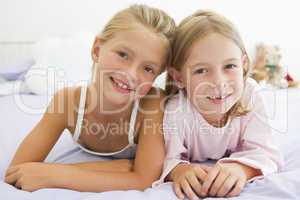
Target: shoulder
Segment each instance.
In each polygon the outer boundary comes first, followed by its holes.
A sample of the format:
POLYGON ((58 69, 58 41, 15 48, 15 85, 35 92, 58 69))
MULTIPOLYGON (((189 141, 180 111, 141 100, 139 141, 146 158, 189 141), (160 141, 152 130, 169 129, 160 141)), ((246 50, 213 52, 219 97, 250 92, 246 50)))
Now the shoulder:
POLYGON ((258 83, 253 79, 251 78, 247 78, 247 80, 245 82, 245 90, 248 91, 254 92, 260 89, 260 87, 258 83))
POLYGON ((59 108, 65 110, 63 111, 68 111, 68 106, 70 109, 70 105, 74 105, 79 103, 80 93, 80 87, 66 87, 59 90, 54 94, 50 103, 50 107, 51 106, 58 109, 59 108))
POLYGON ((164 109, 164 104, 166 95, 165 95, 164 91, 158 88, 152 87, 146 96, 142 97, 139 101, 139 105, 137 117, 136 129, 138 132, 137 140, 140 141, 140 138, 148 138, 153 136, 154 135, 158 136, 159 139, 162 135, 158 134, 144 134, 147 133, 157 133, 162 130, 160 130, 163 119, 164 109), (141 137, 139 136, 144 135, 141 137))
POLYGON ((164 110, 164 107, 166 99, 166 95, 164 91, 165 90, 159 89, 161 88, 152 87, 146 96, 142 97, 140 100, 140 108, 144 109, 145 110, 158 110, 158 109, 162 111, 164 110))
POLYGON ((80 88, 82 87, 66 87, 57 91, 52 98, 51 102, 49 104, 45 115, 49 118, 52 118, 61 121, 61 123, 65 123, 66 127, 73 124, 77 113, 76 113, 80 98, 80 88))
POLYGON ((163 120, 164 109, 165 99, 166 95, 165 95, 164 91, 158 88, 152 87, 151 89, 146 96, 142 97, 139 101, 139 105, 137 117, 137 128, 140 132, 144 130, 143 126, 149 125, 149 123, 156 124, 161 124, 163 120))
POLYGON ((166 105, 165 112, 169 112, 179 114, 179 115, 190 114, 191 110, 192 112, 193 107, 191 107, 190 103, 186 96, 182 93, 184 92, 180 92, 175 95, 167 99, 166 105))
POLYGON ((179 126, 182 132, 185 126, 182 125, 192 124, 195 120, 195 111, 193 107, 190 103, 186 96, 182 93, 184 92, 180 92, 170 98, 169 98, 166 104, 164 114, 163 122, 164 126, 173 126, 178 128, 179 126))
POLYGON ((248 78, 245 82, 243 95, 242 98, 242 102, 247 108, 251 110, 254 106, 257 101, 261 101, 261 97, 260 99, 261 93, 261 89, 259 85, 254 79, 250 78, 248 78))

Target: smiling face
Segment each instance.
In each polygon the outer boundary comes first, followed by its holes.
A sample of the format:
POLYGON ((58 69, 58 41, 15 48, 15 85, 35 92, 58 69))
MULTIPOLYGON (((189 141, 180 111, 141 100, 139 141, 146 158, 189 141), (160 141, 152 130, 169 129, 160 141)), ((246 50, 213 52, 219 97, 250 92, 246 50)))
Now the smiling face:
POLYGON ((242 94, 244 85, 243 76, 243 66, 246 59, 243 55, 239 47, 231 40, 219 34, 210 34, 202 39, 196 41, 192 46, 188 54, 188 57, 180 73, 182 75, 179 79, 181 86, 185 88, 188 96, 192 103, 203 116, 209 118, 218 119, 224 115, 240 98, 242 94))
POLYGON ((167 42, 159 35, 143 27, 140 27, 135 30, 128 31, 124 31, 117 33, 110 39, 104 42, 99 39, 95 41, 92 52, 93 57, 96 67, 96 79, 95 83, 100 86, 105 99, 109 100, 110 102, 118 105, 127 103, 134 99, 143 97, 148 93, 152 86, 152 84, 155 79, 161 72, 167 56, 167 42))

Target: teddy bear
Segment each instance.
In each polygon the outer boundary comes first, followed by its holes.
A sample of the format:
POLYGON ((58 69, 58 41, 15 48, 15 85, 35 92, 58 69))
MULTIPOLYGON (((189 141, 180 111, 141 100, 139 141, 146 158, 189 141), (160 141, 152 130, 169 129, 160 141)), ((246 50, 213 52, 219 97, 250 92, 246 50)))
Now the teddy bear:
POLYGON ((281 88, 294 87, 298 86, 298 82, 295 81, 290 74, 286 73, 281 64, 280 65, 281 55, 280 48, 276 45, 269 45, 262 43, 260 43, 256 45, 256 51, 254 60, 253 65, 252 78, 254 78, 257 82, 261 82, 264 81, 268 84, 277 88, 281 88))

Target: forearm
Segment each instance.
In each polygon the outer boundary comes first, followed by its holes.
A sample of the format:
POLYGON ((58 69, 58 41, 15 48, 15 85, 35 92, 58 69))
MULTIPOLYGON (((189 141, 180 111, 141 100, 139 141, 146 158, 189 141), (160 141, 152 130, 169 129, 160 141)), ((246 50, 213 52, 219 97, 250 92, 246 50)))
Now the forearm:
MULTIPOLYGON (((44 160, 55 144, 60 136, 61 133, 51 134, 53 133, 43 132, 42 127, 37 126, 29 135, 28 134, 19 146, 10 164, 10 166, 16 165, 29 162, 43 162, 44 160)), ((53 130, 53 132, 58 132, 61 130, 53 130)))
POLYGON ((81 169, 97 171, 108 172, 127 172, 132 171, 133 160, 121 159, 119 160, 114 160, 102 161, 86 162, 69 164, 75 166, 81 169))
POLYGON ((262 175, 262 174, 261 170, 257 169, 241 163, 239 162, 234 162, 232 163, 237 163, 241 168, 244 172, 247 178, 247 180, 249 180, 253 178, 254 177, 262 175))
POLYGON ((242 165, 242 167, 247 177, 247 180, 249 180, 253 178, 254 177, 262 175, 262 174, 261 170, 257 169, 244 165, 242 165))
POLYGON ((43 162, 48 153, 51 149, 51 147, 50 147, 46 149, 43 147, 39 145, 34 145, 34 148, 32 148, 32 146, 29 142, 25 140, 19 147, 14 156, 9 166, 12 166, 24 163, 33 162, 43 162))
POLYGON ((151 183, 144 180, 142 175, 134 172, 106 172, 87 170, 82 169, 70 165, 68 170, 61 176, 55 182, 55 187, 68 189, 75 190, 83 192, 101 192, 115 190, 128 190, 132 189, 139 190, 143 190, 151 186, 151 183))

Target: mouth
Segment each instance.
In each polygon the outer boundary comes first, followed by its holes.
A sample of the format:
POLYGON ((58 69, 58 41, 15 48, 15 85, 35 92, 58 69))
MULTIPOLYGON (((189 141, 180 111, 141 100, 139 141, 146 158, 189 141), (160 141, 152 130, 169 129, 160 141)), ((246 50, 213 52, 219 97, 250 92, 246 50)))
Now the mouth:
POLYGON ((228 94, 224 95, 218 95, 220 96, 211 95, 206 97, 209 101, 215 104, 220 104, 224 103, 226 99, 232 95, 233 94, 228 94))
POLYGON ((135 90, 133 89, 125 82, 119 79, 113 78, 111 75, 109 78, 111 81, 115 89, 119 92, 125 94, 127 94, 135 90))

